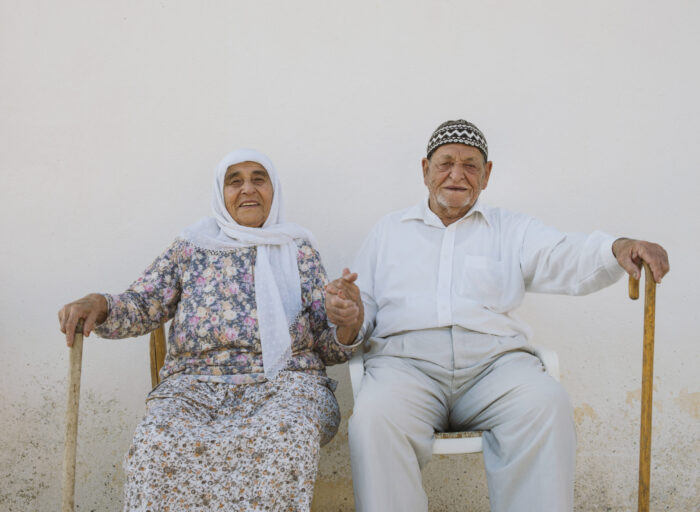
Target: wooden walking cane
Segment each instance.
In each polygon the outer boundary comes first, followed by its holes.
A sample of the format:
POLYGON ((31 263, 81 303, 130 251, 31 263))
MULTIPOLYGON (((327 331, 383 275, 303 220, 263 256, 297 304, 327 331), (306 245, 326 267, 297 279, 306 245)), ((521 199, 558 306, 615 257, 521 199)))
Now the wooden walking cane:
MULTIPOLYGON (((638 512, 649 512, 650 486, 651 435, 652 423, 653 362, 655 317, 655 297, 656 285, 649 266, 644 261, 645 281, 645 297, 644 320, 641 410, 640 446, 639 484, 638 493, 638 512)), ((639 296, 639 280, 630 276, 629 283, 629 297, 635 301, 639 296)))
POLYGON ((66 425, 63 476, 62 512, 73 512, 74 508, 75 476, 79 402, 80 396, 80 387, 83 344, 83 324, 81 320, 76 327, 73 344, 70 350, 68 384, 68 395, 66 415, 66 425))

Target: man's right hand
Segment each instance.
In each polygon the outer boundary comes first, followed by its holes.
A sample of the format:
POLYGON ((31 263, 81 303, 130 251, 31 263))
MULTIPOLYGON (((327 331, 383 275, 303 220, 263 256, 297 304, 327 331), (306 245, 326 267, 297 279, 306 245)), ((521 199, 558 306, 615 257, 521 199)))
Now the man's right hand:
POLYGON ((344 344, 351 344, 357 336, 364 320, 364 309, 359 289, 355 283, 358 275, 345 268, 341 277, 327 284, 325 290, 326 313, 329 321, 336 325, 336 335, 339 341, 344 344))
POLYGON ((640 270, 643 262, 646 262, 650 267, 655 283, 660 284, 663 276, 670 271, 670 266, 666 250, 658 244, 646 241, 623 238, 619 238, 612 244, 612 251, 621 267, 625 269, 633 278, 640 279, 640 270))
POLYGON ((93 293, 71 303, 64 305, 58 313, 61 332, 66 335, 66 343, 69 348, 73 345, 74 335, 77 326, 80 320, 84 320, 83 327, 83 335, 87 337, 95 326, 101 324, 107 318, 108 310, 107 301, 103 295, 93 293))

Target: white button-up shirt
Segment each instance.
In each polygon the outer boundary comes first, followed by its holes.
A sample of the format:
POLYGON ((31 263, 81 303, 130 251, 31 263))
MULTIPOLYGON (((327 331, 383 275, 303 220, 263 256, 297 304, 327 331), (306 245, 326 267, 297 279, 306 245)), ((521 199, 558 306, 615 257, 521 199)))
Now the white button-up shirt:
POLYGON ((362 247, 354 266, 365 309, 365 321, 359 336, 386 337, 400 332, 457 325, 473 331, 503 336, 523 335, 528 339, 531 335, 530 328, 513 313, 521 303, 526 291, 578 295, 596 291, 617 281, 624 273, 612 253, 613 237, 600 232, 589 234, 563 233, 528 216, 486 206, 478 201, 463 218, 447 226, 430 210, 426 199, 414 207, 387 215, 375 225, 362 247))

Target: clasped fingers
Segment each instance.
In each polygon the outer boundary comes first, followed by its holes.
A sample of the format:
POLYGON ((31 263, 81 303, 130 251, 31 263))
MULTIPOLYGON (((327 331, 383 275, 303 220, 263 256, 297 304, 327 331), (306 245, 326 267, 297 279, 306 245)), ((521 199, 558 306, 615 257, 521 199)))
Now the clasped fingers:
POLYGON ((355 301, 348 299, 344 299, 335 294, 327 293, 326 296, 326 311, 329 321, 339 326, 345 326, 354 325, 359 319, 361 311, 360 306, 355 301))

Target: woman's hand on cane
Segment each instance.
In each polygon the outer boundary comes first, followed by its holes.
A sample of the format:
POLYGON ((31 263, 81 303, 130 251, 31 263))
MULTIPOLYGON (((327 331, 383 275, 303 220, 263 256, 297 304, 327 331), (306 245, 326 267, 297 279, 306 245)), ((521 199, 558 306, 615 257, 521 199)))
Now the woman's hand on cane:
POLYGON ((106 319, 108 312, 108 307, 107 302, 104 296, 99 294, 93 293, 75 301, 65 305, 59 310, 58 315, 61 332, 66 335, 66 343, 69 348, 73 345, 74 336, 76 328, 80 320, 84 320, 82 333, 85 337, 89 336, 95 325, 99 325, 106 319))

